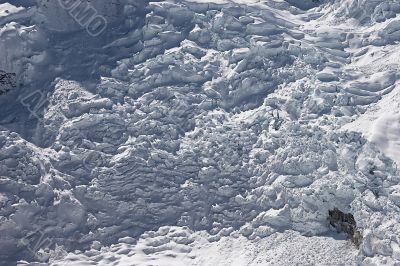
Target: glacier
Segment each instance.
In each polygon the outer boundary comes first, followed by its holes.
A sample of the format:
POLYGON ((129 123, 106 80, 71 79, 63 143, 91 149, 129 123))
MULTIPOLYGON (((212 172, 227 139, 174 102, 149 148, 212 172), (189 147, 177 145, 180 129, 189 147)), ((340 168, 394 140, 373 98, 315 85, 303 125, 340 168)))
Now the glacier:
POLYGON ((146 0, 74 1, 15 0, 0 5, 0 265, 363 265, 400 265, 400 153, 399 92, 400 2, 396 0, 264 0, 166 0, 150 2, 146 0), (335 208, 353 215, 362 236, 361 246, 354 245, 347 237, 328 225, 328 212, 335 208))

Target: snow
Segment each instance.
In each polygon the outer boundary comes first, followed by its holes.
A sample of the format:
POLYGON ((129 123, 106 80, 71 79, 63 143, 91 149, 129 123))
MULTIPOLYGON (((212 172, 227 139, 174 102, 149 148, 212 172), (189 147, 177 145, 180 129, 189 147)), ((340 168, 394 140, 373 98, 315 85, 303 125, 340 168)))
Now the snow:
POLYGON ((107 23, 102 32, 91 31, 86 21, 55 1, 22 1, 0 4, 0 124, 0 264, 34 265, 38 263, 54 265, 283 265, 294 264, 333 265, 394 265, 400 261, 400 227, 399 118, 399 3, 389 0, 286 1, 282 0, 254 1, 131 1, 81 1, 83 7, 91 6, 107 23), (364 238, 359 248, 327 224, 328 211, 335 208, 352 214, 364 238))
POLYGON ((264 265, 283 265, 292 264, 303 265, 307 264, 320 265, 352 265, 357 253, 343 237, 322 236, 312 238, 303 236, 296 232, 288 231, 281 233, 275 233, 269 237, 250 241, 245 237, 237 235, 233 237, 222 237, 218 242, 208 242, 205 234, 194 234, 180 228, 164 228, 152 233, 152 238, 141 238, 135 245, 122 243, 83 254, 71 254, 66 257, 67 265, 81 265, 85 263, 94 263, 107 264, 116 261, 122 265, 128 265, 133 262, 139 265, 145 265, 150 263, 154 265, 264 265), (153 250, 158 250, 153 256, 153 250), (293 250, 298 251, 293 254, 293 250))
POLYGON ((24 9, 23 7, 17 7, 9 3, 2 3, 4 4, 0 4, 0 18, 8 16, 11 14, 16 13, 24 9))
POLYGON ((381 117, 380 117, 375 121, 373 131, 371 138, 371 141, 381 148, 383 152, 393 159, 397 162, 400 162, 400 144, 398 138, 400 131, 400 118, 399 114, 387 114, 381 117))

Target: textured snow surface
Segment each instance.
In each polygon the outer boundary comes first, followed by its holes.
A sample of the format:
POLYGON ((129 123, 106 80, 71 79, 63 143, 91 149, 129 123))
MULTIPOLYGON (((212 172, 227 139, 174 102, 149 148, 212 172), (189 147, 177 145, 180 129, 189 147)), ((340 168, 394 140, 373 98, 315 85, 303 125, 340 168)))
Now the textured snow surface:
POLYGON ((0 5, 0 77, 4 76, 0 88, 0 264, 10 265, 157 265, 393 265, 400 263, 400 177, 397 165, 400 161, 399 79, 400 3, 394 0, 285 1, 281 0, 253 1, 166 1, 150 2, 135 0, 89 1, 97 15, 107 19, 107 28, 99 34, 93 34, 56 1, 27 1, 21 0, 0 5), (359 248, 327 225, 328 210, 336 208, 353 214, 364 240, 359 248))

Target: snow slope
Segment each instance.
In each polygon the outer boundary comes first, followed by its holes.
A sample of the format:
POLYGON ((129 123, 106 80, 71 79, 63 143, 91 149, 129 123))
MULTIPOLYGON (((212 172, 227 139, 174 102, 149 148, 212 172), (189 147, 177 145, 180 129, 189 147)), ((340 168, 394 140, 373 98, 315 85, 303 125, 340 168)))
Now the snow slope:
POLYGON ((58 2, 21 1, 0 5, 0 70, 14 74, 15 82, 0 97, 0 262, 6 265, 32 265, 36 262, 57 265, 276 265, 298 264, 329 265, 394 265, 400 262, 400 209, 398 115, 399 70, 398 53, 400 35, 400 2, 391 0, 288 1, 279 0, 255 1, 163 1, 151 2, 131 0, 89 1, 91 6, 107 23, 105 30, 96 34, 58 2), (352 213, 364 237, 359 248, 327 225, 328 210, 335 208, 352 213))

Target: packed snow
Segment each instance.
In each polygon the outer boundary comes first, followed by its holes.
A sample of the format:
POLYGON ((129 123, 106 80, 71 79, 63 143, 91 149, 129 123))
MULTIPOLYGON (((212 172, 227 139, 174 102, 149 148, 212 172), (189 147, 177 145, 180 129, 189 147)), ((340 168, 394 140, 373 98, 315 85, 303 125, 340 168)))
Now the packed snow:
POLYGON ((400 174, 397 166, 400 162, 399 64, 400 32, 400 2, 396 0, 265 0, 187 0, 149 1, 143 0, 80 0, 78 6, 70 7, 71 1, 15 0, 0 5, 0 265, 348 265, 400 265, 400 174), (345 234, 336 231, 328 222, 329 211, 335 208, 353 216, 362 239, 359 246, 345 234))

